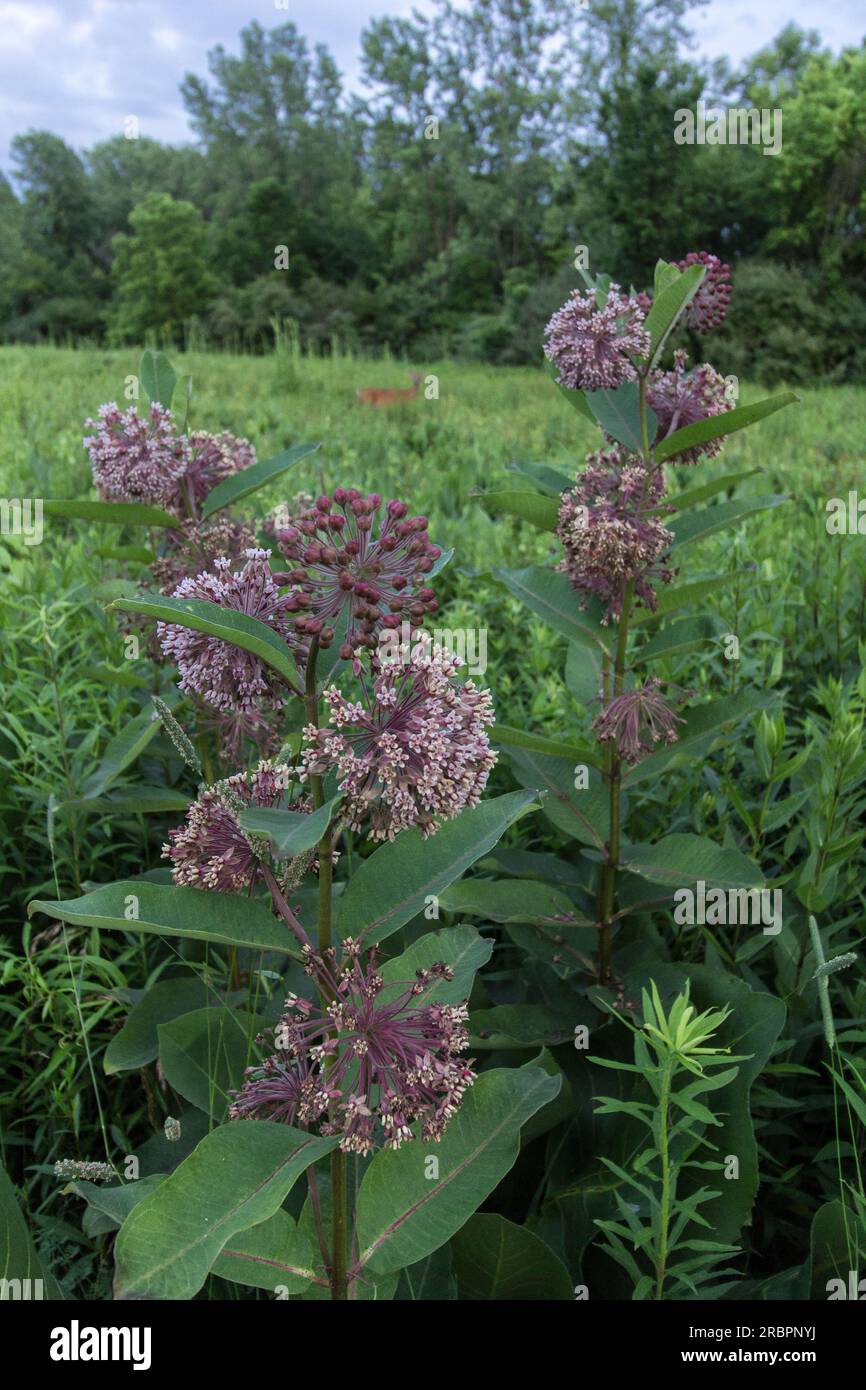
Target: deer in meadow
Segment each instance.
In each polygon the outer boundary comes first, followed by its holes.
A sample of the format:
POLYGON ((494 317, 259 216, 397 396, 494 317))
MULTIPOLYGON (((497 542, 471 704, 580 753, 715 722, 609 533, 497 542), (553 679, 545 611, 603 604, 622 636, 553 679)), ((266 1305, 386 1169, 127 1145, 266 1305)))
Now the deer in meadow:
POLYGON ((378 408, 387 406, 415 398, 418 393, 419 384, 423 379, 423 374, 417 373, 411 373, 412 387, 407 389, 391 389, 365 388, 357 391, 357 402, 378 408))

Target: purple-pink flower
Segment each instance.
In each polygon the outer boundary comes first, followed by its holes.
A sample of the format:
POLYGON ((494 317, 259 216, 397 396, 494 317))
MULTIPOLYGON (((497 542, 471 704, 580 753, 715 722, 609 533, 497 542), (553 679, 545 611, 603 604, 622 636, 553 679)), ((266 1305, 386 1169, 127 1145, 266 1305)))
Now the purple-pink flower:
MULTIPOLYGON (((187 810, 183 826, 169 831, 169 843, 163 846, 163 857, 172 860, 172 880, 178 885, 219 892, 247 893, 260 876, 260 849, 240 825, 238 816, 247 806, 271 808, 281 801, 291 779, 291 768, 263 760, 251 773, 239 773, 203 790, 187 810)), ((312 809, 310 805, 294 805, 295 810, 312 809)))
POLYGON ((187 485, 196 503, 200 503, 215 486, 226 478, 256 462, 256 450, 246 438, 237 437, 227 431, 216 434, 198 430, 190 435, 191 458, 186 477, 187 485))
POLYGON ((361 676, 361 699, 350 701, 334 686, 325 691, 332 727, 306 729, 301 778, 335 772, 340 790, 346 794, 344 817, 351 828, 359 832, 370 819, 370 837, 377 840, 392 839, 402 830, 417 825, 423 838, 435 832, 438 820, 447 820, 477 804, 497 756, 489 748, 487 729, 494 720, 490 693, 454 679, 460 662, 419 630, 409 642, 395 641, 391 660, 374 657, 371 677, 361 676))
POLYGON ((599 308, 595 290, 574 290, 566 304, 554 313, 546 327, 545 355, 558 368, 558 383, 569 389, 592 391, 617 388, 622 382, 635 380, 637 374, 631 358, 647 357, 650 346, 650 336, 644 325, 644 312, 636 297, 621 293, 618 285, 611 284, 605 303, 599 308))
MULTIPOLYGON (((242 713, 280 707, 284 701, 287 687, 273 668, 252 653, 208 634, 175 624, 159 622, 156 630, 163 652, 176 662, 181 677, 180 686, 185 692, 196 693, 217 709, 234 710, 242 713)), ((229 559, 222 557, 214 561, 213 571, 183 579, 174 591, 174 597, 206 600, 225 610, 248 615, 264 623, 288 645, 294 645, 294 635, 286 615, 288 600, 277 588, 268 564, 269 550, 250 549, 245 552, 246 562, 240 570, 232 571, 229 559)))
POLYGON ((296 614, 295 629, 305 639, 318 635, 320 647, 328 644, 344 610, 347 616, 347 633, 339 651, 344 660, 354 659, 363 648, 374 649, 380 628, 397 627, 404 620, 418 623, 439 606, 425 579, 442 553, 429 539, 426 516, 408 516, 408 507, 401 500, 388 501, 380 518, 381 498, 376 494, 365 496, 355 489, 336 488, 332 498, 324 495, 276 534, 283 557, 294 567, 278 579, 291 586, 288 610, 296 614))
POLYGON ((619 757, 630 765, 636 764, 655 749, 659 742, 670 744, 677 741, 677 725, 684 722, 660 695, 661 681, 651 676, 644 684, 613 698, 594 719, 592 728, 600 742, 613 742, 619 757))
POLYGON ((234 562, 242 561, 248 550, 255 548, 255 535, 248 525, 219 514, 203 522, 186 520, 167 532, 164 551, 149 567, 163 594, 171 595, 184 578, 193 578, 212 567, 217 558, 225 557, 234 562))
MULTIPOLYGON (((647 389, 647 400, 658 420, 658 430, 653 444, 657 445, 681 428, 726 412, 733 408, 733 402, 727 397, 725 380, 713 367, 706 363, 689 371, 686 367, 687 355, 682 349, 674 353, 675 365, 672 371, 656 371, 651 374, 647 389)), ((695 464, 703 457, 709 458, 718 454, 723 447, 724 439, 719 438, 680 451, 672 458, 676 463, 695 464)))
POLYGON ((730 266, 711 253, 693 251, 677 263, 680 270, 685 270, 696 263, 706 267, 706 274, 687 311, 687 319, 689 326, 704 334, 724 321, 732 292, 730 280, 730 266))
POLYGON ((620 617, 625 585, 633 580, 635 597, 653 610, 657 603, 652 581, 669 582, 674 572, 660 563, 674 537, 654 513, 665 494, 662 470, 647 470, 640 459, 617 447, 590 454, 574 488, 562 493, 556 532, 566 554, 558 567, 586 599, 595 595, 608 606, 603 623, 620 617))
POLYGON ((340 1149, 366 1156, 379 1143, 393 1150, 414 1137, 410 1125, 421 1120, 421 1139, 438 1143, 475 1075, 470 1064, 456 1056, 468 1046, 466 1003, 451 1005, 423 1000, 440 981, 453 979, 453 970, 442 962, 416 972, 414 981, 384 984, 374 947, 361 966, 359 943, 348 938, 343 942, 339 967, 334 949, 318 954, 306 947, 306 968, 328 1005, 324 1007, 292 994, 274 1034, 276 1051, 258 1066, 247 1069, 242 1089, 235 1097, 229 1118, 264 1118, 307 1127, 317 1123, 323 1135, 340 1135, 340 1149))
POLYGON ((176 511, 179 505, 181 481, 185 476, 191 457, 190 443, 185 436, 176 433, 172 413, 156 402, 151 406, 148 418, 140 417, 134 405, 122 413, 113 401, 99 407, 98 420, 88 419, 84 426, 96 432, 84 438, 83 443, 90 456, 94 483, 102 500, 147 503, 176 511))

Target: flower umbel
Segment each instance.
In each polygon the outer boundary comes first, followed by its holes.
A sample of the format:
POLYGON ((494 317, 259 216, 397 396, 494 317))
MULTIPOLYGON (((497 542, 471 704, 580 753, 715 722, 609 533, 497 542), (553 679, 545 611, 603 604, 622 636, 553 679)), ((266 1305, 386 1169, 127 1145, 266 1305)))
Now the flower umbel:
POLYGON ((259 1117, 307 1127, 317 1122, 323 1135, 339 1135, 341 1150, 366 1155, 378 1144, 395 1149, 414 1137, 410 1125, 420 1119, 422 1140, 438 1142, 475 1076, 470 1061, 456 1058, 468 1046, 467 1006, 423 1001, 440 981, 453 979, 453 972, 444 962, 416 972, 416 980, 386 984, 380 972, 375 947, 361 965, 359 943, 349 938, 343 942, 339 968, 333 948, 318 954, 308 947, 306 968, 329 1003, 324 1007, 290 994, 284 1014, 274 1033, 277 1052, 249 1070, 229 1112, 232 1119, 259 1117))
POLYGON ((169 843, 163 846, 163 857, 172 860, 172 878, 177 885, 222 892, 247 892, 260 876, 261 849, 240 825, 237 815, 248 806, 272 807, 280 801, 290 782, 291 768, 263 760, 251 773, 239 773, 202 791, 186 812, 184 825, 169 831, 169 843))
POLYGON ((176 434, 172 414, 157 402, 151 406, 148 419, 141 417, 134 406, 122 413, 113 401, 99 407, 98 420, 88 419, 84 426, 96 432, 84 438, 83 443, 90 456, 94 483, 103 500, 145 503, 176 510, 181 501, 181 481, 185 476, 191 457, 190 445, 185 436, 176 434))
MULTIPOLYGON (((164 653, 176 661, 181 677, 181 690, 200 694, 214 708, 244 713, 282 706, 286 687, 279 680, 275 671, 254 654, 208 634, 174 624, 159 622, 156 629, 164 653)), ((269 550, 247 549, 245 563, 240 571, 232 571, 230 561, 225 556, 214 561, 213 572, 183 579, 174 591, 174 597, 206 600, 224 609, 251 616, 266 624, 290 646, 294 636, 286 618, 287 597, 280 595, 268 565, 269 550)))
POLYGON ((215 435, 204 430, 190 434, 191 458, 186 477, 187 485, 195 502, 200 503, 219 482, 256 462, 256 450, 246 438, 236 437, 227 430, 215 435))
POLYGON ((489 748, 487 728, 494 721, 490 693, 454 679, 460 662, 418 630, 411 641, 396 643, 396 658, 386 661, 373 657, 372 685, 362 676, 362 700, 348 701, 334 685, 325 691, 332 728, 306 727, 301 779, 335 770, 340 790, 346 794, 344 816, 350 828, 360 831, 369 815, 371 839, 393 839, 398 832, 416 824, 424 838, 435 832, 438 819, 449 819, 477 803, 497 756, 489 748))
POLYGON ((591 391, 615 388, 624 382, 634 380, 637 374, 630 357, 644 357, 649 353, 650 336, 644 325, 644 312, 636 297, 621 293, 618 285, 611 283, 605 304, 599 308, 595 290, 574 290, 566 304, 554 313, 546 327, 545 355, 557 367, 559 384, 567 388, 591 391))
POLYGON ((384 517, 378 518, 382 500, 376 493, 364 496, 355 489, 336 488, 332 498, 324 495, 276 534, 280 551, 296 567, 277 578, 291 587, 287 611, 295 613, 294 626, 303 639, 318 635, 320 647, 328 646, 343 610, 347 610, 348 629, 339 653, 344 660, 353 659, 362 648, 375 649, 377 632, 384 626, 395 628, 404 620, 418 622, 438 608, 434 593, 424 581, 442 552, 428 538, 426 516, 409 516, 406 504, 395 499, 386 503, 384 517))
POLYGON ((688 325, 702 334, 721 324, 724 320, 732 293, 730 278, 730 266, 711 253, 693 251, 677 263, 680 270, 685 270, 697 263, 706 267, 706 274, 687 311, 688 325))
POLYGON ((600 742, 614 742, 618 756, 630 765, 635 765, 655 749, 660 742, 670 744, 677 741, 677 724, 685 722, 660 696, 661 681, 651 676, 643 685, 613 698, 594 719, 592 728, 600 742))
POLYGON ((587 598, 594 594, 608 605, 604 621, 619 618, 625 584, 634 580, 636 598, 653 610, 657 603, 651 579, 669 582, 674 572, 659 563, 671 544, 674 536, 653 513, 665 493, 662 470, 648 471, 640 459, 616 447, 589 455, 575 486, 562 494, 556 534, 564 546, 565 557, 557 568, 568 575, 575 588, 587 598))
MULTIPOLYGON (((667 372, 657 371, 651 375, 647 390, 647 400, 658 419, 658 430, 654 443, 658 444, 679 429, 705 419, 719 415, 733 408, 734 402, 727 397, 725 379, 708 363, 686 371, 686 353, 681 349, 676 351, 674 370, 667 372)), ((678 452, 673 458, 676 463, 695 464, 702 458, 710 458, 718 454, 724 446, 724 439, 719 438, 678 452)))

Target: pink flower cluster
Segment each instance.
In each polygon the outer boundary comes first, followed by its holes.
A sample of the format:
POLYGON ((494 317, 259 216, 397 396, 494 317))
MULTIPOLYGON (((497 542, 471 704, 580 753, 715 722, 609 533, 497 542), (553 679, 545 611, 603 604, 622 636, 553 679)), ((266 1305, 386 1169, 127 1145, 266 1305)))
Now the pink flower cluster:
POLYGON ((347 617, 347 632, 339 653, 344 660, 354 659, 363 648, 374 649, 381 627, 398 627, 403 620, 418 622, 438 608, 434 592, 424 582, 442 552, 429 540, 426 516, 409 516, 406 504, 395 499, 386 504, 383 518, 378 518, 382 500, 377 494, 363 495, 356 489, 336 488, 332 497, 323 496, 276 534, 280 551, 293 568, 277 579, 290 587, 288 610, 296 614, 295 629, 304 639, 317 635, 320 647, 328 646, 344 611, 347 617))
POLYGON ((191 445, 185 437, 176 434, 171 412, 157 403, 150 406, 149 419, 141 418, 134 405, 122 413, 113 401, 99 407, 98 420, 88 419, 84 427, 96 432, 83 440, 91 460, 94 484, 103 500, 145 503, 171 509, 178 505, 181 484, 191 461, 191 445))
POLYGON ((150 407, 149 418, 140 417, 134 405, 122 413, 113 401, 99 407, 98 420, 88 419, 84 427, 96 431, 82 440, 90 456, 94 483, 103 500, 145 503, 160 506, 178 514, 196 508, 218 482, 257 461, 255 451, 247 439, 240 439, 225 431, 217 435, 202 431, 187 436, 177 432, 171 411, 156 402, 150 407))
POLYGON ((260 876, 260 855, 251 838, 240 826, 237 814, 248 806, 273 807, 281 800, 291 778, 291 770, 285 765, 263 761, 250 773, 240 773, 203 790, 187 810, 183 826, 169 831, 169 843, 163 846, 163 857, 172 860, 172 878, 177 885, 219 892, 247 892, 260 876))
MULTIPOLYGON (((647 388, 647 401, 658 418, 658 428, 654 444, 658 444, 681 428, 726 412, 733 408, 733 401, 728 398, 724 379, 713 367, 706 363, 691 370, 686 369, 686 353, 680 349, 674 353, 675 363, 672 371, 657 371, 651 375, 647 388)), ((675 463, 696 464, 700 459, 714 457, 723 449, 724 439, 720 438, 682 450, 671 458, 675 463)))
MULTIPOLYGON (((181 677, 180 686, 185 692, 196 693, 217 709, 251 713, 266 707, 279 708, 284 702, 286 687, 273 668, 252 653, 209 634, 175 624, 159 622, 156 630, 164 654, 176 661, 181 677)), ((249 549, 245 552, 246 562, 240 570, 232 571, 229 559, 219 558, 214 561, 213 572, 183 579, 174 591, 174 597, 206 600, 222 609, 251 616, 265 623, 288 645, 293 643, 294 635, 287 619, 288 597, 279 593, 268 564, 269 550, 249 549)))
POLYGON ((351 702, 334 685, 325 691, 332 728, 305 728, 306 747, 302 755, 301 777, 336 771, 339 787, 346 797, 344 816, 351 828, 361 832, 369 816, 372 840, 392 840, 399 831, 416 825, 424 838, 436 832, 437 820, 446 820, 477 804, 497 757, 489 747, 487 728, 494 721, 490 693, 454 679, 460 663, 421 632, 413 632, 411 642, 395 643, 396 658, 385 662, 373 658, 372 686, 362 676, 362 698, 351 702))
POLYGON ((367 1156, 378 1143, 395 1150, 414 1137, 410 1125, 420 1119, 422 1140, 438 1142, 475 1077, 470 1062, 456 1056, 468 1046, 467 1006, 423 1001, 441 981, 453 979, 453 971, 442 962, 416 972, 415 980, 385 985, 374 948, 361 966, 359 943, 349 938, 343 942, 339 967, 334 949, 318 954, 307 948, 306 969, 328 1001, 326 1008, 292 994, 274 1034, 277 1051, 249 1070, 229 1112, 232 1119, 263 1118, 306 1127, 318 1123, 322 1135, 339 1135, 341 1150, 367 1156))
POLYGON ((557 367, 559 384, 569 389, 592 391, 616 388, 624 382, 634 380, 637 372, 631 359, 646 357, 650 347, 650 336, 644 325, 644 312, 636 297, 621 293, 618 285, 611 284, 605 303, 599 308, 595 291, 574 290, 566 304, 554 313, 546 327, 545 355, 557 367))
POLYGON ((689 305, 687 316, 688 324, 702 334, 718 326, 724 321, 732 293, 730 278, 730 266, 711 253, 693 251, 677 263, 680 270, 685 270, 696 263, 706 267, 706 273, 699 289, 689 305))
POLYGON ((586 599, 594 594, 608 606, 603 622, 619 618, 625 585, 634 580, 636 598, 653 610, 657 603, 651 580, 669 582, 674 572, 659 563, 673 541, 673 535, 654 514, 665 494, 662 470, 647 471, 641 460, 617 447, 590 454, 574 488, 562 493, 556 534, 564 546, 565 556, 558 567, 586 599))

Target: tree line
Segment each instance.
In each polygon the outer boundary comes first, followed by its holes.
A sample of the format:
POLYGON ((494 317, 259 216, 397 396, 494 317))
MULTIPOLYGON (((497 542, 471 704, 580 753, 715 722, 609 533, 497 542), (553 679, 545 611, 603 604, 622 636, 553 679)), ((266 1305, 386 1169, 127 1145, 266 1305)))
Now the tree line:
POLYGON ((0 178, 0 335, 6 342, 197 342, 256 352, 289 331, 314 351, 391 349, 419 360, 446 355, 503 363, 537 362, 545 321, 578 280, 576 260, 610 272, 626 287, 646 288, 660 245, 673 260, 693 249, 712 251, 732 264, 735 293, 724 335, 728 368, 754 380, 862 380, 866 337, 866 119, 859 95, 866 87, 866 46, 831 54, 816 33, 790 25, 744 64, 698 62, 690 53, 688 21, 703 0, 592 0, 476 0, 464 9, 439 0, 431 17, 373 19, 362 34, 363 93, 348 93, 328 48, 308 42, 293 23, 243 29, 236 55, 218 46, 209 56, 209 77, 187 75, 180 88, 196 142, 174 147, 129 130, 80 153, 44 129, 14 138, 12 179, 0 178), (782 112, 781 148, 769 155, 760 143, 675 142, 676 114, 710 107, 782 112))

